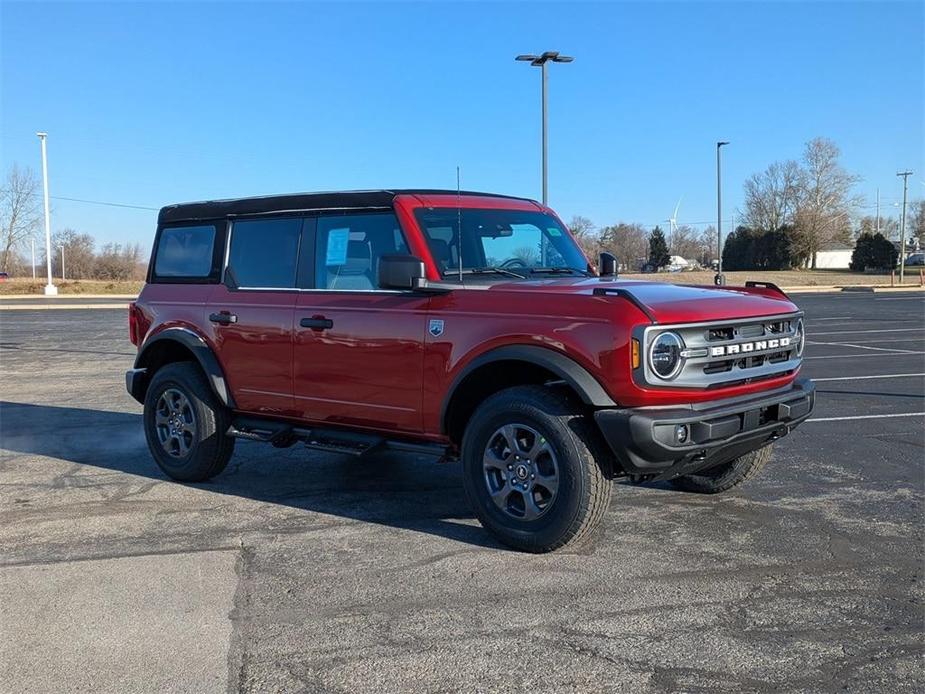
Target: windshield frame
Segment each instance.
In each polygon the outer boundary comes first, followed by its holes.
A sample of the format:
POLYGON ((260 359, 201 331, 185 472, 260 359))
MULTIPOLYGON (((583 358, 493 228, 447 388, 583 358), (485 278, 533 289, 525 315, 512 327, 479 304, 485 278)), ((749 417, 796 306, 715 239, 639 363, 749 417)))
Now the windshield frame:
POLYGON ((528 210, 486 206, 482 207, 467 206, 457 207, 443 205, 438 207, 418 207, 413 210, 415 221, 441 279, 451 279, 459 274, 457 221, 461 218, 463 230, 462 247, 462 268, 465 279, 475 281, 495 280, 499 278, 512 281, 594 276, 594 269, 570 232, 553 212, 541 209, 528 210), (521 257, 507 257, 502 260, 486 257, 484 239, 489 238, 507 238, 503 235, 495 236, 477 233, 476 228, 483 228, 487 224, 500 222, 509 226, 528 225, 535 227, 540 234, 537 263, 531 265, 521 257), (440 238, 431 234, 437 229, 449 230, 450 238, 440 238), (556 253, 558 262, 550 262, 550 258, 543 254, 556 253))

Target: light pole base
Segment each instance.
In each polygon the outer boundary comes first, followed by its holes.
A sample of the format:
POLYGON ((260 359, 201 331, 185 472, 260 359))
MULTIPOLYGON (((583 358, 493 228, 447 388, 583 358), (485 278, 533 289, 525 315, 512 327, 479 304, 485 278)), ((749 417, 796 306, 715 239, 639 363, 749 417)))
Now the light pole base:
POLYGON ((52 284, 49 284, 44 286, 44 295, 49 296, 54 296, 58 295, 58 287, 52 284))
POLYGON ((726 284, 726 280, 725 275, 721 273, 717 273, 714 277, 714 284, 717 286, 723 286, 726 284))

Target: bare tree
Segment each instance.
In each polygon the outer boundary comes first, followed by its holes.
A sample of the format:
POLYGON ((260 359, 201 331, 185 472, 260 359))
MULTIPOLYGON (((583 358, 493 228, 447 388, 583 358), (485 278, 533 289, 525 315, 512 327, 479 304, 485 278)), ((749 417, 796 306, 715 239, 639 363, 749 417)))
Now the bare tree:
POLYGON ((597 256, 600 251, 600 238, 596 231, 595 226, 591 220, 582 216, 573 216, 568 225, 569 230, 573 235, 581 248, 592 263, 596 263, 597 256))
POLYGON ((41 220, 39 186, 39 181, 31 169, 21 169, 15 163, 8 172, 0 190, 0 254, 0 269, 7 272, 12 271, 17 250, 38 227, 41 220))
POLYGON ((717 231, 715 226, 709 225, 701 232, 698 240, 699 244, 698 255, 697 257, 702 266, 709 267, 717 258, 717 231))
POLYGON ((761 232, 774 231, 787 224, 791 224, 800 202, 802 173, 798 162, 790 161, 773 163, 763 172, 754 174, 744 183, 745 204, 744 225, 761 232))
POLYGON ((621 222, 615 225, 606 227, 600 231, 600 250, 610 252, 616 256, 624 268, 630 271, 636 271, 647 261, 648 253, 648 233, 641 224, 629 224, 621 222))
POLYGON ((908 203, 907 212, 907 238, 917 237, 920 243, 925 242, 925 199, 920 199, 908 203))
POLYGON ((63 247, 64 263, 67 279, 87 279, 93 277, 96 260, 94 249, 95 242, 92 236, 88 234, 82 234, 71 228, 67 228, 55 233, 52 238, 53 272, 56 276, 61 276, 61 251, 63 247))
MULTIPOLYGON (((136 275, 138 266, 141 261, 141 247, 137 244, 122 245, 110 243, 103 246, 95 260, 94 275, 97 279, 118 280, 126 280, 131 279, 136 275)), ((532 249, 526 249, 534 254, 534 259, 537 253, 532 249)))
POLYGON ((671 242, 671 251, 672 255, 677 255, 687 259, 695 259, 699 260, 700 250, 700 242, 698 234, 692 227, 685 225, 676 226, 671 242))
MULTIPOLYGON (((888 217, 881 217, 880 222, 880 233, 888 239, 894 238, 899 240, 899 223, 896 219, 888 217)), ((877 233, 877 221, 875 216, 863 216, 858 221, 855 236, 859 236, 864 233, 873 234, 877 233)))
POLYGON ((808 259, 812 267, 816 268, 816 255, 824 243, 834 240, 849 240, 851 236, 851 215, 861 201, 850 192, 860 178, 847 172, 839 163, 840 150, 833 141, 823 138, 815 138, 805 145, 800 185, 801 191, 800 200, 794 217, 797 230, 797 254, 808 259))

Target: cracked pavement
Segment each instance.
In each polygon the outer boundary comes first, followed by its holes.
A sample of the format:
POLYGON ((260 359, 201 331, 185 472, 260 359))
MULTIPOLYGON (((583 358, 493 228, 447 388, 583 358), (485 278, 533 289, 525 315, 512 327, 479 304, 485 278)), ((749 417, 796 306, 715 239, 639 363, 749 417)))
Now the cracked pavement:
POLYGON ((756 480, 719 498, 680 493, 665 485, 616 485, 604 527, 591 546, 577 553, 534 556, 504 550, 482 531, 468 510, 456 466, 413 455, 382 454, 363 459, 241 441, 226 472, 207 484, 183 485, 167 481, 148 456, 138 406, 124 391, 123 373, 133 362, 123 310, 0 312, 0 691, 462 692, 690 692, 919 691, 923 680, 923 551, 925 416, 879 418, 924 411, 925 368, 925 295, 797 295, 808 316, 807 374, 819 380, 896 373, 892 380, 820 380, 816 419, 777 444, 775 458, 756 480), (899 334, 875 332, 887 324, 899 334), (877 419, 831 420, 846 415, 877 419))

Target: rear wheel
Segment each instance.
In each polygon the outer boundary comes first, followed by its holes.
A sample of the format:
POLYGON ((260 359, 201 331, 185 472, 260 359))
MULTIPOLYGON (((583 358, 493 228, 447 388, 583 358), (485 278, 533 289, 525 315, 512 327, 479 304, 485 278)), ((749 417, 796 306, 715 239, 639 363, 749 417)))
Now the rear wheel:
POLYGON ((224 435, 230 425, 230 413, 218 400, 209 386, 201 369, 192 362, 179 362, 166 365, 156 372, 147 390, 144 407, 144 426, 147 443, 156 463, 168 476, 179 481, 194 482, 207 480, 223 471, 234 450, 234 439, 224 435))
POLYGON ((587 539, 600 522, 609 504, 611 484, 600 464, 605 462, 598 434, 578 407, 562 394, 542 386, 518 386, 501 391, 487 399, 477 410, 467 426, 462 447, 462 459, 465 490, 475 513, 482 525, 506 545, 528 552, 547 552, 566 546, 575 546, 587 539))
POLYGON ((772 444, 756 450, 752 451, 724 464, 704 470, 696 474, 682 476, 671 480, 671 484, 677 488, 684 491, 709 494, 714 494, 724 492, 756 476, 770 459, 772 454, 772 444))

